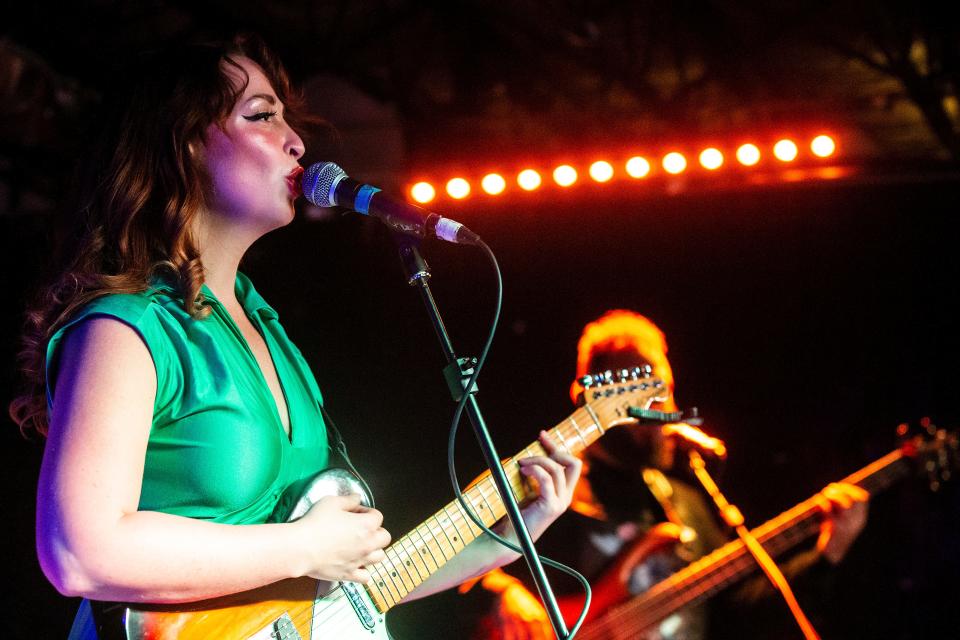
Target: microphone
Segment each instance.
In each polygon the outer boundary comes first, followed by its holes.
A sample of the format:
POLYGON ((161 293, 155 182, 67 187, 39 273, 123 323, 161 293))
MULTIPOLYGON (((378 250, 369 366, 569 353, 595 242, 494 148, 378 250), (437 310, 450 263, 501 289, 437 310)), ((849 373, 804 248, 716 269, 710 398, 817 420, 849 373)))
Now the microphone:
POLYGON ((301 184, 303 194, 309 202, 321 207, 338 206, 378 218, 394 230, 421 238, 434 237, 454 243, 476 245, 481 243, 480 237, 460 223, 413 205, 386 196, 380 189, 349 178, 339 166, 332 162, 314 163, 304 171, 301 184))

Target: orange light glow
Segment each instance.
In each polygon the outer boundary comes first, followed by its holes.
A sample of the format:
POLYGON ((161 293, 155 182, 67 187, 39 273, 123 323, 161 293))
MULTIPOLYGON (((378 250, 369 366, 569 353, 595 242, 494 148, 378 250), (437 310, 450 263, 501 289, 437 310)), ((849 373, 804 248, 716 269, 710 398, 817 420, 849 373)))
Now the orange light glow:
POLYGON ((608 352, 636 351, 638 355, 638 365, 645 361, 651 365, 653 376, 663 381, 671 393, 663 408, 669 412, 677 409, 672 395, 674 380, 671 367, 667 357, 667 343, 663 332, 649 319, 633 311, 619 309, 608 312, 598 319, 586 325, 583 330, 577 346, 577 376, 570 390, 573 401, 584 390, 579 381, 584 375, 597 372, 590 370, 597 355, 608 352))
POLYGON ((471 190, 470 184, 464 178, 454 178, 446 183, 446 191, 453 199, 462 199, 466 197, 470 194, 471 190))
POLYGON ((614 171, 612 166, 609 162, 603 161, 598 161, 591 164, 589 171, 591 178, 598 182, 603 183, 609 181, 613 176, 614 171))
POLYGON ((578 175, 576 170, 572 167, 568 165, 562 165, 555 168, 553 172, 553 179, 560 187, 567 187, 572 185, 577 181, 578 175))
POLYGON ((522 171, 518 174, 517 181, 521 188, 527 191, 531 191, 536 189, 541 186, 542 179, 539 173, 532 169, 527 169, 522 171))
POLYGON ((650 173, 651 167, 649 161, 642 157, 637 156, 629 159, 626 164, 625 168, 628 175, 634 178, 641 178, 645 177, 650 173))
POLYGON ((742 145, 737 149, 736 156, 740 163, 745 166, 752 166, 757 164, 760 159, 760 152, 757 146, 753 144, 749 143, 742 145))
POLYGON ((798 156, 798 149, 796 144, 792 140, 786 139, 782 139, 775 143, 773 150, 774 156, 779 160, 785 162, 793 161, 798 156))
POLYGON ((417 202, 422 203, 427 203, 432 201, 436 196, 436 190, 429 182, 418 182, 411 187, 410 192, 411 197, 417 202))
POLYGON ((699 156, 699 162, 706 170, 715 170, 719 168, 723 165, 724 159, 723 155, 717 148, 708 148, 701 152, 699 156))
POLYGON ((481 187, 487 194, 494 195, 498 195, 504 191, 506 187, 506 181, 500 174, 492 173, 483 177, 481 181, 481 187))
POLYGON ((836 143, 829 135, 819 135, 812 140, 811 145, 811 150, 813 154, 819 157, 824 158, 831 156, 836 150, 836 143))
POLYGON ((727 451, 724 441, 708 435, 700 429, 686 423, 673 423, 665 425, 661 428, 661 432, 666 436, 675 435, 681 437, 722 458, 726 457, 727 451))
POLYGON ((687 166, 687 160, 680 152, 672 152, 665 155, 662 161, 662 163, 664 170, 671 174, 678 174, 684 171, 687 166))

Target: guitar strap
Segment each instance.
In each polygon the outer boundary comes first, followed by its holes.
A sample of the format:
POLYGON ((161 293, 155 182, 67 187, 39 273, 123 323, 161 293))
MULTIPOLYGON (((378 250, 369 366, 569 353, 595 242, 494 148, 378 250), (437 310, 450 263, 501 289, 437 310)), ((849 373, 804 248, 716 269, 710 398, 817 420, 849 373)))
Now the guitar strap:
POLYGON ((369 486, 363 477, 358 471, 352 462, 349 456, 346 445, 341 435, 332 418, 325 408, 322 403, 318 403, 328 434, 328 446, 332 452, 337 453, 348 469, 353 473, 363 486, 370 499, 370 506, 375 508, 375 497, 369 486))

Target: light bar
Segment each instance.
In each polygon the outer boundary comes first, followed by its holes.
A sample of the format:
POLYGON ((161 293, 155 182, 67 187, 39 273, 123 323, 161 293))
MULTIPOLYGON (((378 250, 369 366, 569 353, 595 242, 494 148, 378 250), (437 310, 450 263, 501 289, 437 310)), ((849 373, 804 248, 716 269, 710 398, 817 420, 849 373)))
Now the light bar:
MULTIPOLYGON (((789 163, 799 164, 804 161, 819 161, 836 155, 837 143, 831 135, 819 134, 806 143, 808 151, 801 152, 801 141, 786 137, 764 145, 748 141, 725 149, 721 146, 704 148, 695 153, 688 147, 684 150, 673 150, 661 156, 655 170, 655 159, 649 155, 633 155, 620 163, 602 160, 578 166, 574 163, 558 165, 548 174, 553 180, 545 185, 542 173, 534 168, 525 168, 514 175, 515 184, 523 191, 531 192, 541 188, 566 189, 578 184, 582 173, 588 175, 595 183, 605 184, 615 180, 638 180, 657 176, 675 176, 687 172, 697 172, 701 175, 724 173, 729 164, 743 171, 789 163), (688 158, 697 157, 698 164, 690 166, 688 158), (737 163, 727 162, 728 157, 735 158, 737 163)), ((508 172, 493 172, 473 177, 458 176, 441 183, 447 196, 454 200, 463 200, 476 195, 496 196, 505 192, 511 183, 508 172)), ((438 188, 434 182, 422 181, 409 187, 409 196, 415 202, 424 204, 436 200, 438 188)))

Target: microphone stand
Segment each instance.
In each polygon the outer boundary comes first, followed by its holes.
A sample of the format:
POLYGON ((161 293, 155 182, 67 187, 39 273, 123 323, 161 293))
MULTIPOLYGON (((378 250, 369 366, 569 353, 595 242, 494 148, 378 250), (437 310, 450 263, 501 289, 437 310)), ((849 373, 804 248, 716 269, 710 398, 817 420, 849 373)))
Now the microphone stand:
POLYGON ((448 364, 444 369, 444 376, 450 389, 454 402, 460 402, 465 391, 468 395, 465 407, 486 462, 515 531, 523 554, 544 604, 557 638, 568 639, 568 631, 545 572, 520 512, 519 506, 514 496, 475 397, 477 387, 467 390, 465 386, 473 372, 473 366, 478 361, 474 358, 457 358, 451 341, 429 286, 430 270, 419 251, 417 239, 395 233, 401 259, 409 285, 418 287, 422 298, 448 364))
POLYGON ((746 527, 743 515, 735 505, 729 503, 706 469, 706 463, 698 451, 691 449, 689 453, 690 468, 714 502, 724 522, 736 532, 771 584, 782 596, 795 619, 806 640, 820 640, 819 636, 796 600, 789 584, 777 565, 753 534, 746 527))

